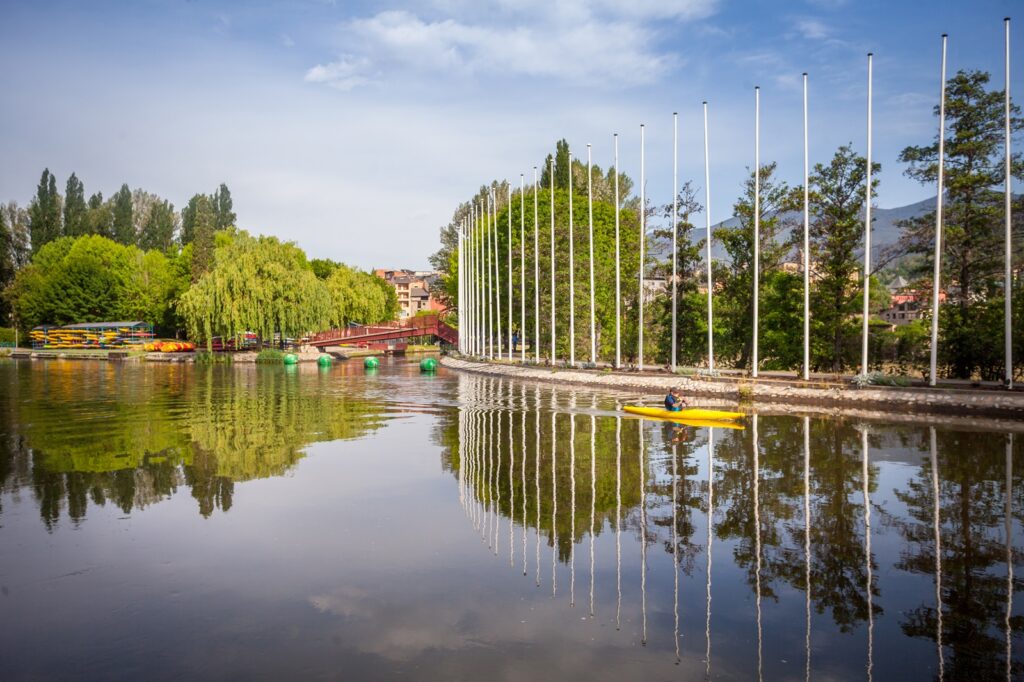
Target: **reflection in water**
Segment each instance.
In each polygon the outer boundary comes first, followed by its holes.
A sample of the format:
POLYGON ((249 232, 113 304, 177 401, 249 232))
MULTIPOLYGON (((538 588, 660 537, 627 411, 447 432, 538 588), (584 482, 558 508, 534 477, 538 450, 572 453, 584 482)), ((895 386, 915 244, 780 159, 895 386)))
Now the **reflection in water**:
MULTIPOLYGON (((1012 591, 1022 587, 1012 579, 1012 563, 1020 559, 1011 542, 1020 522, 1020 502, 1013 499, 1012 446, 1007 445, 997 478, 988 470, 956 472, 985 478, 984 494, 1000 504, 997 522, 989 503, 963 505, 958 511, 979 542, 998 528, 1003 561, 1009 565, 1001 588, 986 583, 971 555, 983 545, 949 544, 945 534, 964 531, 941 521, 955 517, 943 507, 979 496, 974 488, 961 495, 943 465, 943 434, 975 441, 986 436, 902 425, 893 427, 824 419, 753 416, 742 430, 679 428, 621 416, 618 400, 588 397, 585 409, 575 391, 535 387, 518 401, 536 413, 518 424, 514 441, 499 441, 516 454, 515 476, 504 476, 494 496, 516 502, 495 507, 495 513, 512 518, 535 531, 537 571, 533 582, 540 584, 540 540, 551 546, 551 594, 556 596, 559 567, 565 567, 570 607, 575 605, 576 544, 586 542, 589 555, 589 614, 599 620, 602 602, 601 566, 614 564, 614 621, 616 632, 631 621, 640 645, 667 646, 677 664, 687 660, 686 586, 694 579, 695 557, 703 557, 705 677, 712 678, 712 642, 717 639, 728 651, 718 659, 714 676, 738 677, 744 661, 763 679, 775 677, 783 656, 773 614, 789 618, 790 594, 800 595, 794 619, 803 621, 797 640, 805 679, 812 679, 812 668, 830 669, 856 659, 865 676, 874 677, 881 626, 886 650, 901 637, 932 639, 929 661, 907 652, 936 677, 950 677, 948 651, 955 651, 962 670, 982 664, 986 647, 971 646, 962 628, 951 650, 949 614, 955 612, 958 629, 971 622, 979 634, 987 628, 970 611, 980 594, 954 605, 957 594, 947 586, 950 556, 975 579, 962 585, 1000 601, 1001 675, 1019 673, 1021 662, 1013 659, 1013 638, 1020 636, 1021 622, 1013 613, 1012 591), (730 631, 738 621, 757 629, 748 656, 736 656, 736 642, 730 631), (663 545, 673 568, 671 577, 649 566, 649 548, 663 545), (599 538, 605 517, 613 533, 604 558, 599 538), (906 570, 899 589, 887 595, 884 585, 896 580, 906 570), (744 579, 747 598, 736 587, 737 568, 744 579), (927 590, 907 578, 917 575, 928 578, 927 590), (639 551, 636 565, 628 560, 630 546, 639 551), (637 585, 633 601, 623 583, 637 585), (716 552, 727 560, 722 568, 714 560, 716 552), (699 526, 703 545, 693 544, 699 526), (864 640, 848 637, 862 628, 864 640), (880 555, 876 535, 885 537, 880 555), (927 535, 922 535, 918 523, 927 523, 927 535), (569 449, 560 462, 558 448, 569 449), (589 451, 589 481, 584 461, 589 451)), ((496 401, 485 392, 475 410, 490 411, 496 401)), ((987 452, 978 442, 968 451, 987 452)))

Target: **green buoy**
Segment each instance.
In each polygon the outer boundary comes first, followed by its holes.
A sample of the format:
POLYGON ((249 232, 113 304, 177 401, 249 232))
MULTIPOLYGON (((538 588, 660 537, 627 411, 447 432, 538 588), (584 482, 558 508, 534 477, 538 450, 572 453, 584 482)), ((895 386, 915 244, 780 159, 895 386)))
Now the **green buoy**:
POLYGON ((364 361, 364 368, 369 369, 376 369, 379 364, 379 360, 375 357, 366 357, 364 361))
POLYGON ((286 365, 294 365, 298 363, 298 356, 293 353, 286 353, 283 358, 283 363, 286 365))
POLYGON ((436 371, 437 367, 437 361, 433 358, 424 358, 420 363, 420 368, 421 372, 432 372, 436 371))
POLYGON ((318 359, 318 365, 323 368, 330 367, 332 363, 331 357, 328 355, 320 355, 318 359))

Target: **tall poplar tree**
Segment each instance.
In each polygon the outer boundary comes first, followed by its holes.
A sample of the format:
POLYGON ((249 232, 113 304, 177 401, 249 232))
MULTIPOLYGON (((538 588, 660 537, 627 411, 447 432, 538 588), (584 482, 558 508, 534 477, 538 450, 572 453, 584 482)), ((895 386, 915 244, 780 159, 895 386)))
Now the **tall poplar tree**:
POLYGON ((61 198, 57 192, 55 176, 50 173, 48 169, 44 169, 36 193, 29 208, 29 215, 32 253, 35 254, 44 245, 59 238, 62 233, 61 208, 61 198))
POLYGON ((206 195, 198 195, 195 206, 193 250, 191 269, 192 282, 197 283, 205 273, 209 271, 213 266, 215 243, 215 224, 216 216, 209 199, 206 195))
POLYGON ((151 207, 143 222, 139 237, 139 247, 146 250, 154 249, 165 251, 172 246, 177 217, 172 204, 166 200, 158 200, 151 207))
POLYGON ((181 211, 181 225, 180 240, 182 245, 186 245, 192 243, 195 238, 195 229, 199 200, 204 195, 196 194, 191 197, 186 205, 181 211))
POLYGON ((126 245, 136 243, 133 201, 132 194, 127 184, 123 184, 120 189, 113 197, 113 234, 115 241, 126 245))
POLYGON ((63 212, 64 218, 64 234, 70 236, 79 236, 88 233, 87 210, 83 182, 73 173, 67 179, 63 212))
POLYGON ((212 197, 212 205, 215 215, 215 229, 220 230, 234 226, 236 222, 236 216, 233 210, 233 203, 230 191, 225 183, 222 182, 212 197))
POLYGON ((109 202, 104 202, 103 196, 101 192, 97 192, 90 196, 87 206, 86 228, 87 234, 94 234, 113 239, 112 214, 109 202))

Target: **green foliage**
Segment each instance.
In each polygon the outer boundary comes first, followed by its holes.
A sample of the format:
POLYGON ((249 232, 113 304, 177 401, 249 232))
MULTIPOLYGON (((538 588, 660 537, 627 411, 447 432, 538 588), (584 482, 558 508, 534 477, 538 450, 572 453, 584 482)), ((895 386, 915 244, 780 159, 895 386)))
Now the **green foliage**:
POLYGON ((181 229, 180 240, 183 245, 191 244, 195 238, 195 230, 199 201, 203 195, 199 194, 195 194, 189 200, 187 204, 181 211, 181 229))
POLYGON ((112 239, 114 234, 113 229, 113 216, 111 204, 108 202, 104 202, 102 193, 98 192, 90 196, 87 212, 86 223, 86 233, 107 237, 112 239))
POLYGON ((174 239, 174 233, 177 220, 173 204, 166 200, 158 200, 153 203, 144 219, 139 237, 139 247, 143 249, 157 249, 163 251, 167 251, 171 249, 174 239))
POLYGON ((68 236, 80 236, 89 232, 87 218, 88 208, 86 204, 84 193, 84 186, 73 172, 67 180, 63 213, 64 217, 64 234, 68 236))
POLYGON ((257 355, 256 362, 260 364, 282 364, 284 360, 284 354, 281 350, 267 348, 260 351, 257 355))
POLYGON ((123 184, 118 192, 112 197, 113 239, 122 244, 134 244, 136 240, 134 209, 131 191, 127 184, 123 184))
POLYGON ((221 183, 211 198, 211 203, 215 218, 214 221, 215 229, 219 231, 235 226, 236 222, 236 216, 233 210, 233 203, 229 189, 225 183, 221 183))
POLYGON ((215 226, 216 216, 210 204, 209 198, 203 195, 199 195, 196 201, 193 219, 192 263, 191 282, 195 283, 213 267, 215 252, 215 226))
POLYGON ((178 306, 192 338, 210 340, 213 336, 236 337, 247 331, 256 332, 261 339, 270 339, 276 331, 285 336, 300 336, 310 331, 326 328, 334 314, 330 290, 312 271, 303 252, 292 243, 284 243, 272 237, 254 237, 240 231, 223 240, 216 249, 213 267, 180 297, 178 306))
POLYGON ((342 265, 330 259, 310 259, 310 265, 315 275, 322 280, 327 280, 335 270, 337 270, 342 265))
POLYGON ((380 278, 341 264, 334 264, 333 272, 327 278, 325 283, 330 293, 332 303, 331 324, 344 326, 351 323, 370 324, 392 320, 397 314, 397 297, 392 286, 380 278), (393 297, 393 301, 387 296, 389 291, 393 297))
POLYGON ((14 343, 17 335, 16 330, 12 327, 0 327, 0 343, 14 343))
POLYGON ((62 234, 61 211, 61 198, 57 192, 55 176, 50 173, 48 169, 44 169, 37 188, 37 192, 29 207, 29 216, 31 236, 31 248, 33 254, 37 253, 44 245, 59 238, 62 234))

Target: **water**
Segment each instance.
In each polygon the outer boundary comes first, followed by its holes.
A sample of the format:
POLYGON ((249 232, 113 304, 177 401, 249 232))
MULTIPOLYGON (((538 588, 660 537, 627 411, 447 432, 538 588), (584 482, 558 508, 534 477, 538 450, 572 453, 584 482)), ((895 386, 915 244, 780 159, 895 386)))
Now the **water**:
POLYGON ((1018 679, 1024 670, 1021 528, 1024 437, 956 425, 759 414, 740 429, 711 429, 623 418, 615 410, 636 397, 454 374, 421 375, 416 365, 397 360, 368 375, 356 362, 331 368, 217 367, 48 361, 0 363, 0 660, 4 679, 344 678, 483 679, 1018 679))

